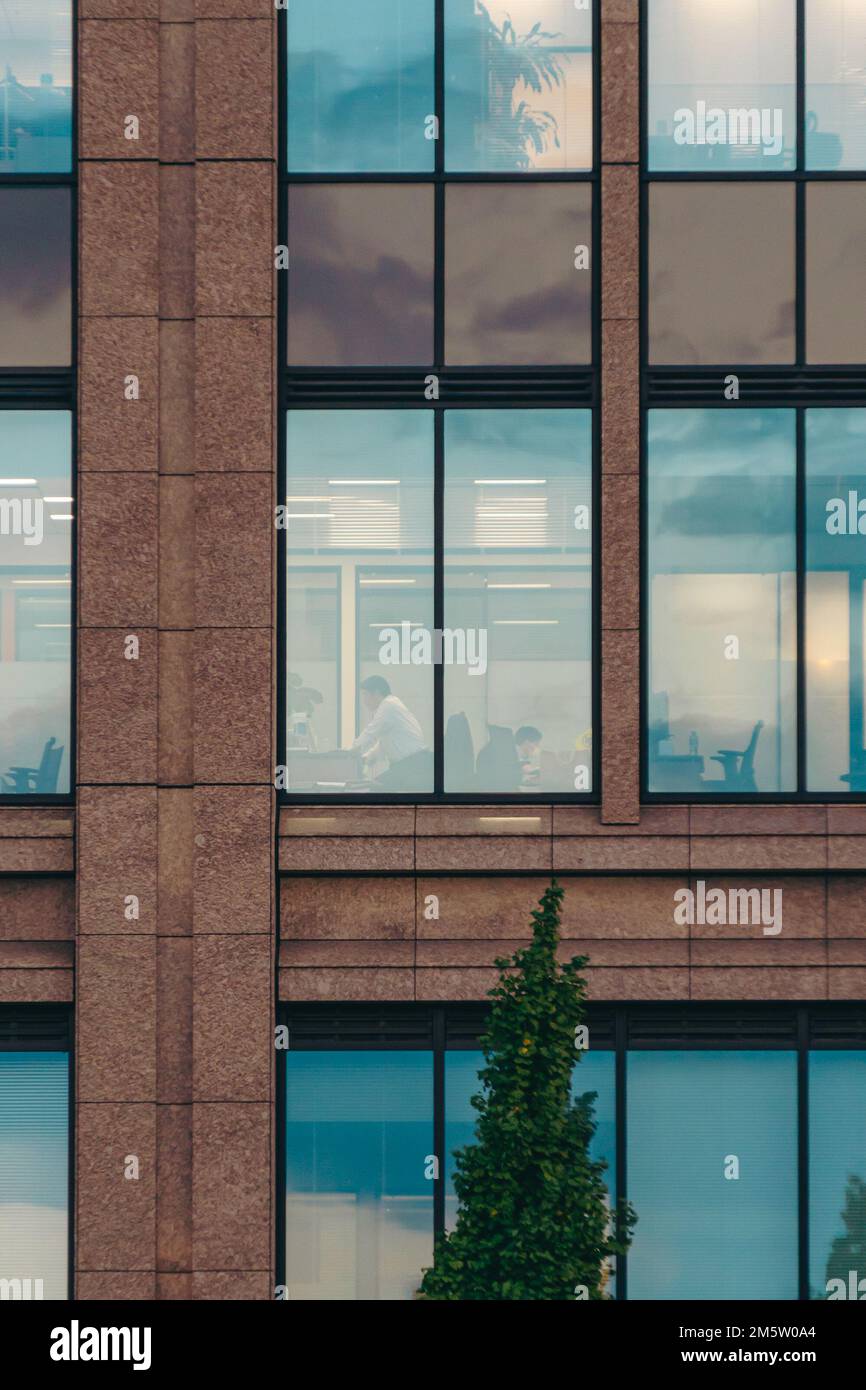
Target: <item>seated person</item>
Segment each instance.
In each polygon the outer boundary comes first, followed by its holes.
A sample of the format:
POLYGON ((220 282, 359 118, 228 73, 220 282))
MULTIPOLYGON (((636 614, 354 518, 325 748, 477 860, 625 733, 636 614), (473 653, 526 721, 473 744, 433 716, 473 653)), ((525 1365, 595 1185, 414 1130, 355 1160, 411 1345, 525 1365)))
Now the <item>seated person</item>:
POLYGON ((372 717, 351 747, 363 756, 367 764, 383 756, 389 764, 387 771, 376 779, 376 787, 393 790, 420 791, 432 789, 433 755, 425 746, 422 730, 419 722, 398 697, 392 694, 388 681, 381 676, 371 675, 361 682, 362 703, 372 717))
POLYGON ((543 735, 541 731, 534 726, 524 725, 517 729, 514 736, 515 745, 521 765, 521 787, 537 787, 540 783, 540 764, 539 757, 543 735))

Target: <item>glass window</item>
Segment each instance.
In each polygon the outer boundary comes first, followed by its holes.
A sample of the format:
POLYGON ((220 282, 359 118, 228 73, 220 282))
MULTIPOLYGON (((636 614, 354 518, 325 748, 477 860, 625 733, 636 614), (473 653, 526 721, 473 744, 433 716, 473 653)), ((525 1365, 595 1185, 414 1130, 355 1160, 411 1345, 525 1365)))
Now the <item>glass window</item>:
POLYGON ((287 536, 287 760, 289 788, 316 791, 432 791, 433 779, 432 731, 433 715, 433 417, 428 411, 290 411, 287 418, 287 487, 285 521, 287 536))
POLYGON ((866 1085, 866 1053, 859 1051, 812 1051, 809 1058, 809 1204, 810 1298, 863 1299, 866 1295, 866 1085))
POLYGON ((655 1300, 702 1300, 796 1299, 798 1292, 797 1108, 797 1054, 785 1051, 635 1051, 628 1053, 628 1189, 639 1218, 628 1258, 629 1298, 655 1300))
POLYGON ((433 357, 433 300, 434 222, 432 185, 355 184, 295 185, 289 189, 288 362, 293 366, 412 365, 429 363, 433 357))
POLYGON ((807 360, 811 363, 840 364, 866 364, 866 183, 823 182, 809 185, 806 191, 807 265, 807 360))
POLYGON ((433 1246, 433 1181, 425 1177, 433 1150, 433 1069, 430 1051, 368 1051, 288 1052, 287 1057, 286 1203, 286 1280, 291 1300, 410 1300, 420 1283, 423 1268, 431 1263, 433 1246))
POLYGON ((861 0, 806 0, 806 165, 811 170, 866 170, 866 9, 861 0))
POLYGON ((794 187, 783 183, 659 183, 650 186, 649 349, 651 363, 691 366, 710 364, 738 365, 791 363, 795 354, 795 316, 794 187))
MULTIPOLYGON (((446 1184, 446 1230, 454 1229, 459 1204, 453 1187, 454 1150, 474 1141, 478 1115, 471 1103, 472 1096, 480 1093, 479 1072, 484 1065, 484 1056, 480 1050, 450 1050, 445 1052, 445 1090, 446 1158, 444 1168, 446 1184)), ((606 1181, 609 1193, 616 1193, 616 1140, 615 1055, 614 1051, 590 1050, 583 1054, 573 1073, 572 1096, 596 1093, 593 1109, 596 1127, 590 1146, 590 1155, 595 1160, 604 1160, 607 1165, 606 1181)))
POLYGON ((649 33, 648 160, 650 170, 768 171, 794 167, 796 160, 796 0, 730 0, 724 4, 708 4, 703 0, 648 0, 649 33))
POLYGON ((445 0, 445 62, 446 168, 459 171, 589 170, 592 164, 592 20, 589 0, 471 0, 445 0))
POLYGON ((294 172, 431 171, 435 155, 435 129, 427 119, 434 115, 434 4, 409 0, 294 0, 288 11, 288 168, 294 172))
POLYGON ((866 409, 813 409, 806 412, 806 506, 807 528, 806 634, 807 784, 810 792, 866 792, 866 732, 864 728, 864 666, 866 655, 866 409))
POLYGON ((68 1055, 64 1052, 0 1052, 0 1280, 20 1281, 20 1294, 13 1282, 14 1296, 29 1299, 63 1300, 68 1297, 69 1230, 69 1134, 68 1055))
POLYGON ((0 173, 62 173, 71 171, 72 99, 72 5, 69 0, 4 0, 0 12, 0 88, 0 173))
POLYGON ((794 410, 738 409, 736 414, 721 410, 652 410, 648 417, 647 535, 650 614, 650 659, 648 695, 649 791, 729 794, 796 791, 796 460, 794 410))
POLYGON ((64 411, 0 410, 0 794, 14 795, 65 793, 70 787, 71 630, 71 545, 72 521, 71 464, 71 415, 64 411))
POLYGON ((445 792, 589 791, 592 762, 592 442, 589 410, 449 410, 445 417, 445 625, 450 641, 444 651, 445 717, 445 792))
POLYGON ((591 225, 592 191, 589 186, 563 183, 499 184, 451 184, 446 195, 446 279, 445 300, 446 360, 453 365, 541 365, 588 363, 591 359, 591 225))
POLYGON ((65 188, 0 187, 0 367, 66 367, 71 360, 71 193, 65 188))

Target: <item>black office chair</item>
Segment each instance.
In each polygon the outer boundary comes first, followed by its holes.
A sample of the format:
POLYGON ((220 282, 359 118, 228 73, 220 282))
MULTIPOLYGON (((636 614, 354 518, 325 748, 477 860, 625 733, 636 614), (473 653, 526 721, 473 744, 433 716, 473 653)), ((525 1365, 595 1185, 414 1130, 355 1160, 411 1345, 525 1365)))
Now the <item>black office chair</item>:
POLYGON ((476 789, 474 746, 468 719, 463 711, 450 716, 447 722, 444 737, 444 765, 446 790, 450 792, 468 792, 476 789))
POLYGON ((503 726, 488 725, 489 741, 479 752, 476 764, 478 789, 485 792, 515 792, 521 789, 522 768, 515 744, 513 731, 503 726))
POLYGON ((64 746, 56 746, 56 740, 53 736, 45 744, 39 768, 19 767, 10 767, 8 776, 2 776, 2 792, 9 794, 50 794, 56 792, 60 766, 64 751, 64 746))
POLYGON ((760 733, 764 726, 763 721, 758 721, 754 727, 747 749, 741 751, 724 749, 712 756, 712 760, 721 762, 724 775, 724 781, 703 780, 700 789, 727 792, 758 792, 754 774, 754 763, 757 744, 760 733))

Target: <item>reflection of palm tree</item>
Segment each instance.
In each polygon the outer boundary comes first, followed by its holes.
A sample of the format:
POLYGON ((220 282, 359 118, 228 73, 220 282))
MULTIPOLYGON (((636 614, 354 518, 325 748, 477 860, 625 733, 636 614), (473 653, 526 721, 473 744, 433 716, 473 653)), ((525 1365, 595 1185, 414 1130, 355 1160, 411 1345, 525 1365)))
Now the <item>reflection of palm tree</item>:
POLYGON ((549 111, 533 109, 525 99, 514 105, 514 91, 520 82, 530 91, 541 94, 545 88, 551 91, 560 86, 565 75, 558 53, 541 45, 563 36, 543 31, 539 21, 524 35, 519 36, 508 16, 498 28, 484 4, 477 0, 484 31, 485 60, 489 73, 489 142, 494 148, 496 167, 528 168, 530 164, 529 145, 537 156, 545 152, 549 139, 559 149, 558 121, 549 111))
POLYGON ((0 79, 0 86, 3 90, 3 141, 0 147, 0 160, 11 160, 13 156, 13 149, 10 142, 9 114, 10 96, 13 91, 32 104, 36 100, 17 80, 13 74, 10 66, 7 62, 4 79, 0 79))
POLYGON ((855 1175, 850 1175, 846 1184, 845 1204, 841 1217, 846 1233, 835 1238, 830 1249, 826 1270, 827 1284, 832 1279, 842 1279, 847 1290, 850 1271, 855 1271, 858 1281, 866 1276, 866 1182, 855 1175))

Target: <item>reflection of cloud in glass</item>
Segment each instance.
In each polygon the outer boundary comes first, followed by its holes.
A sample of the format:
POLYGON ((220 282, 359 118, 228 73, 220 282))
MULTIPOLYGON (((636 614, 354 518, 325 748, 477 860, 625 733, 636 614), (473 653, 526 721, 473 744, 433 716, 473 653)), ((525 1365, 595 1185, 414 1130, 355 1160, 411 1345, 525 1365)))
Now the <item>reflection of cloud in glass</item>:
POLYGON ((68 1183, 68 1059, 66 1053, 14 1052, 0 1054, 0 1279, 43 1279, 45 1298, 66 1298, 68 1247, 67 1215, 68 1183))
POLYGON ((71 203, 68 189, 16 189, 0 187, 0 366, 61 366, 69 364, 71 348, 71 203))
POLYGON ((289 233, 293 269, 289 293, 288 360, 296 364, 333 365, 423 364, 432 360, 433 256, 433 193, 430 187, 386 185, 300 186, 291 189, 289 233))

